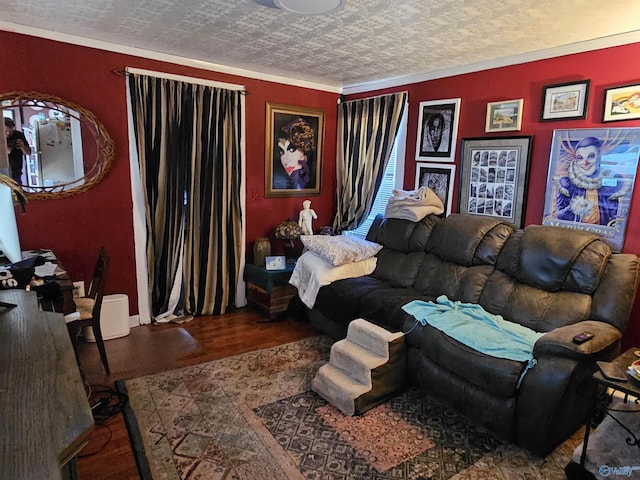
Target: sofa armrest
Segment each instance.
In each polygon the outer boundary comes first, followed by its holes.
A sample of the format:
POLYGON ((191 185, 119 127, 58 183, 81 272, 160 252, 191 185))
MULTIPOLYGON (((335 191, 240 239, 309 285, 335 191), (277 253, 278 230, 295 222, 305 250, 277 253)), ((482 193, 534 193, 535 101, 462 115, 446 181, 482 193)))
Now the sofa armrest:
POLYGON ((599 353, 613 345, 621 339, 622 333, 615 327, 607 323, 593 320, 586 320, 578 323, 557 328, 545 334, 535 343, 533 353, 534 357, 547 354, 556 355, 577 359, 593 354, 599 353), (573 342, 573 337, 582 332, 591 332, 595 336, 590 340, 581 344, 577 344, 573 342))

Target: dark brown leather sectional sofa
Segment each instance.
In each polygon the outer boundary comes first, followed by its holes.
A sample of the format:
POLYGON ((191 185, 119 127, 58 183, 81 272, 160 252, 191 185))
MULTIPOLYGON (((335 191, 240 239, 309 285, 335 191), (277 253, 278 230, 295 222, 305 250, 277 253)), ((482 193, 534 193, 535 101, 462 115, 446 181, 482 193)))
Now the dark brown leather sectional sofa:
POLYGON ((427 394, 445 401, 474 422, 539 455, 545 455, 580 427, 596 394, 596 387, 591 378, 597 361, 615 357, 619 351, 622 334, 626 328, 638 286, 639 264, 636 255, 612 253, 608 245, 598 237, 583 231, 545 226, 532 226, 517 230, 509 223, 487 217, 454 214, 447 217, 429 216, 419 222, 377 217, 366 239, 382 244, 375 271, 371 275, 338 281, 321 288, 309 318, 315 328, 335 339, 344 338, 349 322, 356 318, 364 318, 390 330, 407 332, 409 381, 427 394), (416 299, 429 301, 445 294, 450 300, 480 304, 487 311, 545 334, 534 345, 535 364, 517 385, 526 363, 488 356, 471 349, 429 325, 416 327, 416 319, 402 310, 403 304, 416 299), (592 340, 579 345, 573 342, 573 337, 584 330, 596 334, 592 340))

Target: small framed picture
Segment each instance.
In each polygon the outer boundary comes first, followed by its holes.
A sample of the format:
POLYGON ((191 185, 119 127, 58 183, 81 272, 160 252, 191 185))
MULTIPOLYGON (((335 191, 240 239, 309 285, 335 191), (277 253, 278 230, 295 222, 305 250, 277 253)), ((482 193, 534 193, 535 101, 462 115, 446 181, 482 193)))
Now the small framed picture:
POLYGON ((418 127, 415 159, 423 161, 429 159, 446 162, 454 162, 459 118, 460 98, 420 102, 418 127))
POLYGON ((447 216, 451 214, 452 206, 452 198, 456 167, 456 165, 432 163, 434 164, 422 163, 418 163, 416 169, 415 188, 416 190, 424 186, 430 188, 440 199, 444 205, 445 213, 447 216))
POLYGON ((549 121, 569 119, 585 119, 587 115, 587 108, 590 85, 590 80, 579 81, 545 86, 543 90, 540 121, 549 121))
POLYGON ((286 267, 286 260, 285 256, 265 256, 265 270, 284 270, 286 267))
POLYGON ((604 109, 603 122, 619 121, 636 119, 640 118, 640 84, 629 85, 606 89, 605 90, 604 109))
POLYGON ((485 132, 519 131, 521 128, 523 104, 524 99, 517 99, 498 102, 489 102, 487 105, 485 132))

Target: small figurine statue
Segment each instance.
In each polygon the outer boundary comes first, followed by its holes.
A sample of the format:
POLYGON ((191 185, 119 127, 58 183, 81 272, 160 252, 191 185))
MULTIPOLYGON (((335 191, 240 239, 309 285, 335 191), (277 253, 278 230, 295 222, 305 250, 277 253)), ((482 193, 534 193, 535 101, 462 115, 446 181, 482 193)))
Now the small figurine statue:
POLYGON ((312 219, 318 219, 316 212, 310 208, 311 202, 310 200, 304 200, 303 203, 303 210, 300 211, 298 225, 300 226, 302 235, 313 235, 312 224, 312 219))

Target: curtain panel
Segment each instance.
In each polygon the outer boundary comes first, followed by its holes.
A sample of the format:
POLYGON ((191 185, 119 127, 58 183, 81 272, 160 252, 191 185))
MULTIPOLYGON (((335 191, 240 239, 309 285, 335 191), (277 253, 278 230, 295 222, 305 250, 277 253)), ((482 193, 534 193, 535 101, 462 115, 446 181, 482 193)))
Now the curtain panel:
POLYGON ((241 92, 145 75, 129 74, 133 120, 142 186, 144 192, 147 239, 146 244, 151 310, 154 319, 177 308, 171 295, 173 286, 183 278, 184 307, 187 313, 205 315, 224 313, 234 301, 241 260, 242 228, 241 191, 241 92))
POLYGON ((369 214, 387 166, 400 123, 407 98, 407 92, 400 93, 344 102, 338 106, 337 156, 336 161, 337 189, 336 214, 333 221, 333 229, 335 233, 355 229, 363 223, 369 214))

